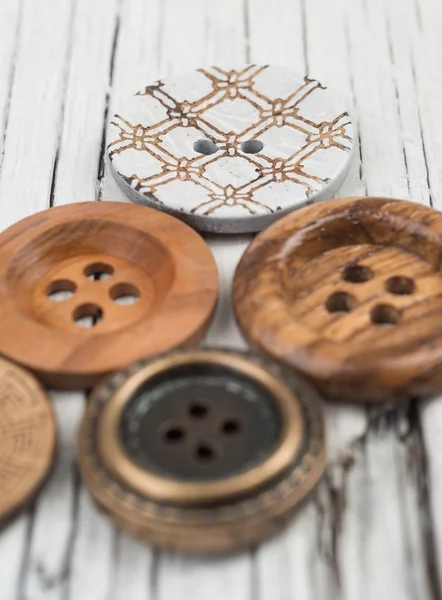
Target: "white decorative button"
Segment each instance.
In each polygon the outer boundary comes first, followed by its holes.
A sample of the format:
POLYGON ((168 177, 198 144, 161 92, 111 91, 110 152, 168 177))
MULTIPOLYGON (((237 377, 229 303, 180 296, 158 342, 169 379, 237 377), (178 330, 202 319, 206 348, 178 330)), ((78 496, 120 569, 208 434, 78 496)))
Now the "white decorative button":
POLYGON ((226 233, 259 231, 281 216, 314 201, 330 198, 338 190, 348 171, 353 143, 353 126, 346 108, 320 82, 279 67, 250 65, 235 71, 213 67, 162 80, 145 88, 120 107, 111 122, 108 149, 109 159, 117 182, 130 199, 174 214, 199 230, 226 233))

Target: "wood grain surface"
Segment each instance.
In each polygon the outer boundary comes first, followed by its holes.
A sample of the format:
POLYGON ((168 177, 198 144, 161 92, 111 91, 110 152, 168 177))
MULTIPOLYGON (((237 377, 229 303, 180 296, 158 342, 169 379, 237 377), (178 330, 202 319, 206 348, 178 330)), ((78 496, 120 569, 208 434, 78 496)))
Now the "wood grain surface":
POLYGON ((203 239, 192 229, 177 219, 166 214, 139 206, 113 202, 83 202, 74 206, 54 207, 23 220, 3 232, 0 239, 0 353, 31 369, 50 385, 67 389, 87 388, 108 373, 148 356, 184 345, 196 344, 204 334, 216 306, 218 294, 218 273, 212 254, 203 239), (129 299, 131 304, 122 302, 129 299))
MULTIPOLYGON (((442 110, 441 54, 442 4, 436 0, 314 0, 225 0, 218 2, 199 0, 2 0, 0 4, 0 224, 2 228, 38 210, 93 198, 123 200, 104 159, 106 124, 121 100, 145 86, 147 81, 212 64, 248 62, 281 65, 332 83, 334 90, 348 99, 357 132, 355 161, 349 177, 339 192, 340 197, 368 195, 408 199, 442 208, 442 110)), ((167 552, 159 552, 120 533, 96 508, 79 482, 74 457, 75 436, 84 407, 84 396, 72 393, 54 393, 52 397, 60 432, 60 443, 54 472, 34 508, 15 521, 0 536, 0 599, 5 600, 188 600, 291 600, 295 597, 304 600, 437 600, 441 599, 442 552, 442 406, 439 398, 390 407, 327 406, 329 466, 318 491, 282 535, 250 552, 226 559, 186 559, 167 552)), ((230 284, 236 264, 251 238, 246 235, 221 239, 212 235, 209 240, 219 267, 222 293, 207 341, 213 345, 245 347, 231 313, 230 284)))
POLYGON ((329 398, 350 401, 386 402, 442 392, 442 217, 440 212, 415 203, 368 197, 335 200, 306 208, 284 218, 260 234, 245 252, 236 271, 233 290, 235 310, 240 327, 248 341, 255 347, 308 376, 329 398))
POLYGON ((53 464, 56 447, 56 427, 53 411, 48 396, 35 378, 25 370, 6 360, 0 358, 0 523, 3 525, 31 502, 47 478, 53 464))

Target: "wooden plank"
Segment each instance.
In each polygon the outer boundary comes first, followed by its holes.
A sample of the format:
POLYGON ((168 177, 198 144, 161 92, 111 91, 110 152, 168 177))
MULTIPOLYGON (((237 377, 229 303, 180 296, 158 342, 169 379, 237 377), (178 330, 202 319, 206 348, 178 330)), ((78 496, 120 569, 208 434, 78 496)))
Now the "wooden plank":
MULTIPOLYGON (((247 47, 245 37, 244 6, 237 0, 227 0, 222 3, 208 3, 203 0, 190 0, 184 4, 177 0, 163 0, 164 14, 160 69, 162 76, 212 64, 235 65, 245 63, 247 47), (186 52, 176 52, 181 48, 186 48, 186 52)), ((252 597, 252 561, 248 552, 237 558, 204 560, 188 559, 161 551, 159 555, 156 583, 159 600, 171 598, 178 600, 189 598, 218 600, 227 596, 233 600, 252 597)), ((248 243, 250 236, 207 236, 216 259, 220 274, 222 292, 214 322, 206 339, 206 344, 222 346, 244 346, 233 320, 230 297, 231 281, 236 263, 248 243)))
MULTIPOLYGON (((7 28, 3 28, 0 38, 0 165, 0 178, 4 152, 4 140, 9 121, 10 105, 17 61, 17 52, 20 36, 21 13, 22 5, 14 0, 10 0, 0 4, 0 23, 7 23, 7 28)), ((11 598, 15 595, 19 581, 21 565, 23 560, 24 543, 28 533, 30 520, 28 516, 24 516, 11 525, 2 534, 0 538, 0 563, 7 566, 0 580, 0 598, 11 598)))
MULTIPOLYGON (((66 2, 5 0, 0 6, 0 154, 3 158, 0 185, 0 219, 3 226, 46 206, 97 198, 125 199, 108 173, 104 158, 105 127, 117 101, 157 77, 211 63, 271 62, 290 66, 331 83, 350 98, 361 136, 360 155, 339 195, 371 193, 406 197, 441 208, 441 115, 442 81, 440 77, 442 7, 434 0, 353 1, 305 0, 227 0, 223 3, 171 0, 106 0, 66 2)), ((250 553, 226 559, 200 560, 159 552, 120 533, 96 509, 79 483, 74 468, 75 431, 82 412, 83 398, 77 394, 55 394, 54 401, 62 439, 56 470, 35 508, 12 524, 0 537, 0 598, 126 599, 235 598, 330 600, 373 599, 435 600, 440 597, 442 518, 439 508, 442 500, 441 403, 437 399, 392 410, 328 407, 330 462, 325 481, 283 534, 250 553)), ((222 293, 216 317, 205 343, 245 347, 231 315, 230 288, 234 267, 249 241, 248 237, 207 236, 220 270, 222 293)))
MULTIPOLYGON (((435 132, 440 131, 442 124, 442 115, 438 107, 440 103, 440 89, 441 85, 440 70, 440 64, 442 57, 442 51, 439 34, 442 23, 442 12, 440 3, 436 2, 419 3, 415 1, 413 8, 414 25, 411 31, 414 40, 412 61, 419 105, 422 128, 422 140, 424 145, 428 174, 428 182, 432 195, 436 203, 442 187, 442 173, 440 167, 440 163, 442 152, 442 139, 435 132)), ((399 7, 397 7, 397 15, 399 12, 399 7)))
POLYGON ((404 153, 404 160, 408 181, 408 193, 405 197, 424 204, 430 204, 430 192, 428 182, 428 169, 423 138, 421 109, 419 101, 416 77, 416 61, 421 48, 422 37, 418 30, 416 22, 416 3, 412 0, 407 0, 400 4, 393 2, 384 16, 388 47, 389 62, 392 67, 400 126, 401 139, 404 153))
MULTIPOLYGON (((399 573, 406 571, 407 548, 413 554, 416 567, 404 581, 401 597, 411 597, 417 587, 425 594, 429 589, 428 579, 419 575, 425 571, 425 559, 419 560, 422 547, 417 512, 415 481, 403 469, 408 457, 391 429, 381 438, 374 432, 362 409, 345 409, 330 407, 328 411, 328 428, 331 446, 328 474, 320 492, 317 518, 321 524, 316 536, 319 542, 311 551, 317 555, 316 568, 309 571, 304 566, 296 578, 296 558, 293 554, 294 576, 276 587, 282 599, 288 588, 308 596, 328 598, 332 590, 337 597, 388 597, 398 585, 399 573), (393 464, 394 472, 389 478, 384 466, 393 464), (364 510, 370 510, 372 517, 368 524, 364 518, 364 510), (387 510, 377 511, 372 508, 387 503, 387 510), (367 564, 363 560, 363 552, 368 553, 367 564), (411 526, 406 534, 405 522, 411 526), (371 501, 363 503, 368 494, 371 501), (388 528, 388 543, 384 538, 388 528), (395 561, 393 570, 391 555, 395 561), (383 569, 388 563, 390 570, 383 569)), ((358 121, 361 138, 362 167, 356 162, 339 196, 363 194, 367 182, 372 193, 395 193, 400 196, 408 192, 402 142, 398 120, 397 91, 393 84, 391 62, 386 64, 381 59, 389 49, 384 13, 378 4, 369 19, 365 5, 357 5, 350 15, 348 4, 321 2, 313 6, 299 7, 304 29, 306 57, 309 73, 354 100, 353 113, 358 121), (374 39, 378 35, 382 40, 379 57, 370 55, 370 65, 363 40, 374 39), (377 167, 377 180, 368 170, 375 165, 376 144, 382 144, 384 165, 377 167), (373 118, 383 119, 378 128, 373 128, 373 118)), ((292 526, 293 537, 286 533, 289 541, 302 539, 297 529, 306 523, 298 517, 292 526)), ((275 587, 273 580, 263 575, 263 586, 269 597, 274 597, 275 587)), ((262 556, 262 573, 274 554, 264 547, 257 555, 262 556)), ((275 542, 275 553, 283 560, 284 553, 275 542)), ((402 422, 406 420, 400 412, 395 420, 402 422)))
POLYGON ((20 29, 22 13, 22 3, 15 0, 7 0, 0 5, 0 21, 8 25, 2 31, 0 38, 0 80, 2 83, 0 90, 0 170, 2 165, 4 150, 4 139, 9 120, 9 115, 13 83, 15 78, 15 74, 18 44, 20 36, 20 29))
POLYGON ((58 205, 93 200, 101 194, 101 182, 103 167, 104 143, 105 128, 107 124, 108 103, 112 85, 115 54, 119 34, 121 9, 119 0, 99 0, 93 3, 83 0, 77 0, 73 35, 75 40, 69 67, 62 128, 60 136, 52 197, 52 205, 58 205))
MULTIPOLYGON (((7 45, 12 43, 15 48, 8 52, 13 62, 9 70, 3 65, 0 76, 5 77, 2 83, 7 95, 6 103, 2 91, 4 120, 3 143, 3 158, 0 183, 0 221, 3 228, 21 218, 49 206, 52 177, 65 89, 66 64, 72 38, 70 12, 72 3, 66 2, 62 5, 54 0, 43 0, 39 4, 25 0, 22 6, 18 3, 16 16, 20 14, 20 22, 14 23, 14 12, 10 2, 1 5, 2 23, 6 24, 2 31, 6 36, 1 43, 6 55, 0 60, 7 61, 8 53, 7 45), (16 40, 11 40, 6 30, 10 28, 18 36, 16 40), (45 18, 50 13, 51 19, 45 18)), ((27 570, 30 555, 29 548, 34 522, 32 513, 20 517, 0 538, 0 560, 4 566, 0 580, 0 597, 8 600, 23 592, 24 574, 27 570)))
MULTIPOLYGON (((55 138, 56 147, 52 177, 50 203, 56 205, 93 199, 101 160, 103 120, 109 84, 109 64, 111 59, 116 18, 116 2, 98 1, 93 4, 80 0, 76 4, 72 23, 74 44, 65 69, 66 79, 66 94, 59 103, 62 108, 55 138)), ((27 565, 22 584, 25 597, 54 599, 60 597, 70 587, 69 580, 71 573, 87 573, 81 560, 79 565, 71 551, 75 547, 77 521, 81 516, 84 494, 80 495, 80 488, 75 466, 76 431, 84 409, 84 396, 80 394, 67 394, 53 393, 61 441, 53 474, 36 507, 28 553, 27 565), (57 519, 52 534, 48 537, 48 527, 54 519, 55 514, 57 519)), ((96 581, 103 581, 101 572, 96 581)), ((83 578, 74 579, 81 585, 83 578)))
MULTIPOLYGON (((344 598, 362 595, 367 598, 386 598, 396 594, 404 598, 413 598, 417 588, 425 598, 429 592, 429 582, 425 575, 425 565, 418 514, 418 499, 414 474, 406 469, 409 458, 407 446, 416 440, 406 409, 398 410, 388 421, 381 410, 373 411, 365 432, 355 427, 352 443, 353 455, 350 464, 343 451, 341 460, 333 465, 333 480, 327 479, 329 496, 326 504, 331 536, 330 552, 337 582, 344 598), (403 428, 410 430, 405 445, 399 441, 403 428), (414 567, 407 570, 409 560, 414 567)), ((342 39, 335 27, 332 13, 324 20, 330 24, 337 45, 343 38, 347 43, 347 55, 350 61, 348 74, 354 91, 361 143, 361 184, 367 188, 368 194, 407 197, 409 193, 404 144, 405 134, 401 130, 401 119, 410 118, 410 105, 399 96, 399 78, 409 75, 404 65, 395 64, 384 4, 376 3, 354 3, 351 8, 341 5, 342 39), (368 54, 367 49, 375 40, 377 52, 368 54)), ((407 127, 413 127, 413 122, 408 122, 407 127)))
POLYGON ((4 198, 1 212, 2 225, 5 227, 21 218, 49 206, 53 173, 64 103, 67 57, 70 52, 72 37, 71 1, 61 5, 54 0, 44 0, 38 5, 30 0, 25 0, 19 38, 7 127, 4 142, 4 154, 0 184, 0 198, 4 198))
MULTIPOLYGON (((147 67, 145 57, 154 56, 157 42, 154 33, 158 26, 156 3, 115 1, 111 5, 105 0, 94 5, 93 14, 89 4, 85 1, 79 23, 82 27, 81 38, 83 42, 78 49, 78 56, 72 68, 72 111, 65 121, 66 147, 60 155, 60 175, 62 171, 61 162, 65 158, 65 175, 57 186, 57 199, 72 201, 96 198, 123 200, 123 195, 116 187, 106 167, 105 156, 106 131, 113 104, 119 97, 136 91, 141 72, 147 67), (81 175, 82 194, 67 196, 72 175, 68 165, 74 158, 81 175), (84 86, 86 90, 83 97, 84 108, 80 124, 76 124, 76 88, 84 86), (100 37, 96 40, 94 49, 90 49, 90 29, 102 28, 100 37), (85 136, 75 134, 78 141, 73 148, 67 143, 76 128, 80 128, 85 136), (90 62, 91 54, 95 60, 90 62)), ((121 534, 103 513, 94 505, 85 489, 81 488, 78 500, 78 506, 67 587, 70 598, 102 600, 112 598, 149 598, 149 576, 151 569, 152 551, 121 534)))
MULTIPOLYGON (((257 549, 255 557, 256 573, 255 589, 259 590, 260 600, 285 600, 292 597, 299 597, 307 600, 319 598, 327 576, 327 566, 319 553, 318 539, 320 518, 315 494, 310 503, 297 513, 282 536, 263 544, 257 549), (312 555, 316 556, 313 565, 311 559, 312 555)), ((308 36, 305 7, 302 0, 296 0, 290 3, 280 0, 274 3, 270 12, 268 8, 269 4, 264 0, 249 2, 250 34, 250 53, 252 61, 286 66, 302 74, 311 71, 308 61, 308 36), (272 35, 276 30, 278 35, 272 35)))
MULTIPOLYGON (((199 56, 204 56, 205 65, 218 64, 232 68, 250 62, 249 17, 247 1, 229 0, 222 3, 213 3, 210 7, 205 5, 204 23, 205 31, 204 38, 205 50, 199 56)), ((234 271, 239 260, 251 239, 251 235, 235 235, 231 236, 215 235, 207 235, 206 238, 216 259, 220 278, 220 295, 215 316, 204 343, 209 346, 218 346, 234 348, 245 348, 246 344, 239 332, 234 319, 231 297, 231 288, 234 271)))
MULTIPOLYGON (((416 108, 419 120, 419 131, 415 138, 417 148, 422 148, 424 163, 420 178, 425 180, 422 185, 427 187, 427 194, 433 207, 442 210, 442 174, 441 170, 442 142, 439 132, 442 126, 442 117, 440 109, 440 99, 442 95, 442 81, 440 75, 440 64, 442 56, 440 41, 440 29, 442 22, 442 8, 440 3, 425 3, 411 2, 408 11, 410 21, 414 19, 414 26, 411 30, 413 90, 416 95, 416 108)), ((442 597, 442 515, 440 509, 442 498, 442 483, 440 475, 442 468, 442 406, 440 397, 421 403, 419 415, 423 447, 421 452, 420 497, 424 510, 421 514, 428 574, 432 585, 433 598, 442 597)))
POLYGON ((124 0, 120 5, 120 13, 118 31, 118 41, 115 45, 114 52, 111 83, 109 91, 108 106, 106 113, 106 118, 102 123, 103 127, 102 170, 100 177, 99 187, 102 191, 101 196, 105 200, 128 201, 115 182, 110 172, 108 162, 105 157, 105 145, 106 132, 110 118, 114 113, 119 103, 129 96, 139 91, 147 82, 156 80, 160 77, 159 66, 161 37, 163 29, 163 6, 160 0, 153 0, 146 2, 139 0, 124 0))
MULTIPOLYGON (((428 6, 410 0, 403 3, 393 2, 385 19, 390 31, 391 59, 394 68, 406 168, 411 198, 416 201, 442 208, 440 201, 441 181, 437 157, 441 156, 442 148, 439 137, 434 134, 440 121, 439 99, 442 94, 442 82, 437 75, 441 54, 439 33, 442 20, 442 12, 439 5, 429 12, 428 6)), ((409 560, 413 566, 414 588, 419 590, 419 595, 437 598, 442 595, 441 576, 441 547, 442 521, 439 510, 442 488, 438 483, 442 464, 439 457, 441 412, 440 402, 435 399, 428 402, 422 401, 410 414, 409 424, 410 434, 407 439, 408 457, 405 467, 412 471, 404 479, 410 489, 410 481, 414 484, 408 495, 413 498, 414 504, 406 518, 408 523, 417 523, 420 537, 410 540, 409 560)), ((408 527, 412 534, 416 528, 408 527)))
POLYGON ((306 38, 304 24, 303 6, 301 0, 295 0, 291 3, 284 0, 276 0, 270 4, 268 0, 246 0, 246 14, 248 18, 248 25, 247 30, 249 38, 248 49, 251 61, 260 64, 275 64, 289 67, 303 75, 307 69, 305 50, 306 38))
POLYGON ((70 555, 74 538, 76 518, 78 511, 78 496, 79 486, 75 462, 76 433, 83 410, 84 403, 82 395, 73 393, 58 393, 51 394, 56 417, 59 440, 57 450, 57 458, 51 477, 39 496, 33 516, 32 527, 26 543, 26 562, 20 587, 25 598, 39 599, 44 598, 48 600, 60 598, 66 588, 71 566, 70 555))
POLYGON ((160 555, 158 569, 157 594, 158 600, 167 600, 171 599, 178 600, 191 598, 195 600, 215 600, 229 598, 241 600, 245 598, 256 598, 252 584, 251 560, 248 553, 243 553, 238 556, 213 559, 194 559, 168 553, 160 555))

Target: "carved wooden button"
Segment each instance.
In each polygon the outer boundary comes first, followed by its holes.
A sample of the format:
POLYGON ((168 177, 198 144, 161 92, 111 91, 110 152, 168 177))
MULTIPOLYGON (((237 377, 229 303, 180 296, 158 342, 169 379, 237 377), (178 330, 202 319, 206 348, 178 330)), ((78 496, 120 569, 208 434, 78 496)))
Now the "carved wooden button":
POLYGON ((110 122, 108 156, 117 182, 130 199, 173 213, 200 230, 227 233, 259 231, 277 218, 308 203, 331 197, 340 186, 347 173, 353 144, 353 127, 346 107, 321 83, 280 67, 251 65, 233 71, 214 67, 164 79, 148 86, 120 106, 110 122))
POLYGON ((349 401, 391 401, 409 396, 430 394, 442 391, 442 214, 433 209, 410 202, 378 198, 349 198, 310 207, 284 219, 259 235, 249 247, 238 266, 234 283, 234 301, 237 319, 244 334, 251 344, 279 361, 305 374, 328 396, 349 401))
POLYGON ((0 235, 0 353, 33 370, 48 384, 66 388, 85 387, 95 382, 103 375, 145 357, 180 346, 197 342, 204 333, 216 305, 218 285, 217 269, 209 248, 197 233, 180 221, 164 213, 127 203, 91 202, 54 208, 34 215, 14 225, 0 235))
POLYGON ((0 359, 0 525, 4 525, 11 518, 22 508, 32 500, 47 477, 53 461, 56 441, 56 431, 53 412, 49 400, 40 385, 29 373, 3 359, 0 359))
POLYGON ((79 463, 81 474, 94 499, 123 528, 158 545, 193 552, 224 552, 253 544, 280 529, 294 508, 318 482, 325 465, 323 421, 319 396, 306 382, 263 359, 241 353, 216 350, 180 351, 141 363, 116 375, 98 388, 91 399, 79 432, 79 463))

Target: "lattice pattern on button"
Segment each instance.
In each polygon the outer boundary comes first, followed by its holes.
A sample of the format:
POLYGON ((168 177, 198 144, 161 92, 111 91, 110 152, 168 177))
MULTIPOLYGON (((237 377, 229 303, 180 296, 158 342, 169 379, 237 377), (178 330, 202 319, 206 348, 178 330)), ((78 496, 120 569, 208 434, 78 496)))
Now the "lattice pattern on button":
POLYGON ((246 214, 269 214, 281 209, 266 202, 258 192, 268 186, 288 181, 303 187, 307 199, 326 185, 329 180, 318 175, 318 161, 305 162, 320 151, 349 153, 352 146, 352 125, 347 111, 336 114, 332 120, 316 122, 302 114, 306 99, 326 88, 317 81, 306 77, 300 86, 282 98, 271 98, 261 91, 256 81, 258 76, 270 67, 251 65, 241 70, 226 71, 216 67, 198 70, 208 79, 210 91, 193 102, 178 99, 165 89, 166 82, 161 81, 144 89, 136 96, 151 96, 165 109, 164 117, 148 126, 129 121, 121 114, 116 114, 112 122, 112 133, 108 149, 111 162, 119 154, 132 150, 149 153, 157 162, 157 171, 144 178, 136 173, 123 173, 117 168, 120 176, 135 190, 162 204, 157 194, 161 187, 176 181, 187 181, 199 185, 205 199, 188 208, 189 212, 201 215, 211 215, 226 207, 236 207, 246 214), (204 141, 217 145, 214 149, 192 158, 174 155, 165 142, 165 135, 180 128, 195 128, 210 139, 204 141), (211 122, 210 110, 232 99, 243 100, 256 115, 254 121, 239 131, 223 131, 218 124, 211 122), (295 144, 291 156, 266 156, 266 147, 247 150, 247 144, 270 130, 288 127, 303 139, 295 144), (222 181, 212 166, 228 157, 238 156, 249 164, 247 180, 236 185, 222 181))

